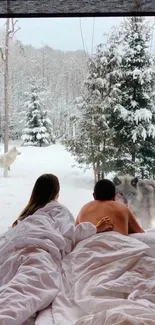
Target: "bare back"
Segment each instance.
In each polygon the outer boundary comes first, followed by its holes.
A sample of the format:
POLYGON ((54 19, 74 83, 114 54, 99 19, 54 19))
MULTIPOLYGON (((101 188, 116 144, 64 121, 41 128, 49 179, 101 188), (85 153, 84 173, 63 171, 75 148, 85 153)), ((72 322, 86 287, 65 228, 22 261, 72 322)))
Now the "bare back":
POLYGON ((128 235, 129 233, 136 232, 143 232, 143 231, 130 211, 127 206, 119 202, 113 201, 104 201, 94 200, 84 205, 79 214, 76 221, 76 224, 83 222, 90 222, 96 226, 97 224, 101 219, 105 217, 109 217, 113 222, 114 223, 114 227, 113 231, 119 232, 120 233, 124 235, 128 235))

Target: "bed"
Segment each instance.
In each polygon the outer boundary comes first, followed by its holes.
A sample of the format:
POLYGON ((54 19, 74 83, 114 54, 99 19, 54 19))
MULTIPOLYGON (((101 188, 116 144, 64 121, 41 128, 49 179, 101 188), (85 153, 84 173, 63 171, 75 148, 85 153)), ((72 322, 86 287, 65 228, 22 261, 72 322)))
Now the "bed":
POLYGON ((135 234, 129 237, 113 232, 96 234, 95 226, 86 223, 76 229, 64 219, 61 229, 53 218, 46 216, 39 215, 35 218, 30 216, 13 230, 9 231, 0 237, 0 325, 121 325, 155 325, 155 229, 142 234, 135 234))
POLYGON ((92 236, 78 243, 72 252, 63 259, 61 271, 61 278, 59 291, 51 306, 40 314, 36 320, 35 325, 119 325, 142 325, 146 324, 155 325, 155 230, 144 234, 139 234, 126 237, 113 232, 98 234, 92 236))

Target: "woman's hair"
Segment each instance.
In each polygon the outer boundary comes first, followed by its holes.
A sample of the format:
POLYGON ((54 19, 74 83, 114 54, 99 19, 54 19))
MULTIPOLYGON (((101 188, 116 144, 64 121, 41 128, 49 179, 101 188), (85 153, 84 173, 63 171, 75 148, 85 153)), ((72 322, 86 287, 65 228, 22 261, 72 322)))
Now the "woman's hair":
POLYGON ((46 204, 55 199, 58 194, 60 190, 60 186, 58 178, 55 175, 51 174, 43 174, 37 179, 33 188, 31 196, 29 202, 19 216, 17 220, 13 223, 12 227, 16 226, 18 222, 18 220, 22 220, 29 216, 30 215, 34 214, 37 210, 45 206, 46 204))

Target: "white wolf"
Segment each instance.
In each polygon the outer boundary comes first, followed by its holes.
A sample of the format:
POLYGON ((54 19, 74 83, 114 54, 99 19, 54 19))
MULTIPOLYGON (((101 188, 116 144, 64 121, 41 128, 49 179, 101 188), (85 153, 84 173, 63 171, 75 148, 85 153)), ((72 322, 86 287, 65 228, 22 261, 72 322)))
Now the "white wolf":
POLYGON ((21 154, 17 149, 15 146, 13 147, 7 152, 0 155, 0 168, 6 169, 10 170, 10 166, 16 159, 17 155, 20 155, 21 154))
POLYGON ((135 177, 134 178, 126 175, 127 176, 123 176, 115 177, 113 181, 116 187, 116 200, 122 201, 124 203, 128 205, 128 206, 133 212, 144 229, 151 228, 155 219, 155 180, 151 180, 145 179, 142 180, 135 177))

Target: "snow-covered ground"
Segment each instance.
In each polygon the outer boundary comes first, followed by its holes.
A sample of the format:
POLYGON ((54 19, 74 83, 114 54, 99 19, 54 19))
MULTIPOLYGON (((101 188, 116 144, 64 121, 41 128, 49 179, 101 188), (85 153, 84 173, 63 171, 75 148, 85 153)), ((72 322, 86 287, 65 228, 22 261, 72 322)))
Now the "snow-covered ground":
MULTIPOLYGON (((0 168, 0 233, 6 230, 18 216, 27 203, 31 193, 34 183, 38 176, 44 173, 53 173, 57 175, 60 181, 61 187, 60 202, 68 207, 75 217, 83 204, 92 199, 93 179, 93 173, 89 170, 85 172, 83 170, 72 166, 76 163, 69 153, 65 151, 64 147, 60 145, 53 145, 49 147, 42 148, 34 147, 24 147, 20 146, 20 143, 15 143, 21 154, 11 166, 8 179, 3 177, 3 170, 0 168)), ((0 154, 3 153, 3 145, 0 143, 0 154)), ((11 142, 10 147, 14 144, 11 142)))

